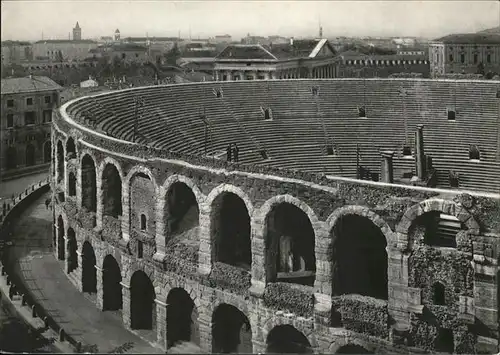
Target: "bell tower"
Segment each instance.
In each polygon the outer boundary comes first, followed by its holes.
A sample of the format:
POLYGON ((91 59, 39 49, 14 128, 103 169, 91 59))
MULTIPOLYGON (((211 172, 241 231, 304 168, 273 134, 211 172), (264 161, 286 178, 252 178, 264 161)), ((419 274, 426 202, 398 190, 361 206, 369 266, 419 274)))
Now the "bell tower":
POLYGON ((73 39, 74 41, 81 40, 81 29, 78 22, 77 22, 75 27, 73 29, 73 39))

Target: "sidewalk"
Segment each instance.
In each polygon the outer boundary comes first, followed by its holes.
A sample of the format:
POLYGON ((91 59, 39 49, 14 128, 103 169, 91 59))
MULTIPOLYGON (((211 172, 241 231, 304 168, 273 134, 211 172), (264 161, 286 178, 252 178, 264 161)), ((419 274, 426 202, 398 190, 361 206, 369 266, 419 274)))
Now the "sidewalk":
POLYGON ((25 285, 40 304, 59 325, 65 329, 66 333, 83 344, 83 351, 87 349, 92 352, 164 353, 164 351, 154 347, 125 329, 119 315, 108 312, 102 312, 72 285, 64 273, 62 265, 56 260, 51 251, 52 211, 46 209, 44 202, 48 195, 43 195, 23 213, 13 227, 13 246, 8 249, 9 260, 16 260, 15 272, 21 277, 25 285))

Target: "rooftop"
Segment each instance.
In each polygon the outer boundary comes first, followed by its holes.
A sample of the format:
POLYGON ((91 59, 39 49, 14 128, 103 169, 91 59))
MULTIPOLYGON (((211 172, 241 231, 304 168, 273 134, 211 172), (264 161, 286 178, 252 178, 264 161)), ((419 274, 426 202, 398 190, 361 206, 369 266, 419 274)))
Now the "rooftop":
POLYGON ((61 39, 58 39, 54 40, 41 40, 34 43, 47 43, 45 44, 52 43, 63 43, 82 44, 97 44, 97 42, 93 40, 86 39, 78 40, 61 39))
POLYGON ((36 92, 57 90, 61 90, 63 88, 48 77, 40 76, 29 76, 31 77, 13 78, 1 79, 1 94, 11 94, 29 92, 36 92))
POLYGON ((478 33, 470 33, 466 34, 452 34, 433 40, 436 42, 441 42, 447 44, 493 44, 500 45, 500 34, 478 33))
POLYGON ((31 43, 27 41, 18 41, 8 40, 6 41, 2 41, 1 44, 3 46, 7 46, 18 45, 22 46, 31 45, 31 43))

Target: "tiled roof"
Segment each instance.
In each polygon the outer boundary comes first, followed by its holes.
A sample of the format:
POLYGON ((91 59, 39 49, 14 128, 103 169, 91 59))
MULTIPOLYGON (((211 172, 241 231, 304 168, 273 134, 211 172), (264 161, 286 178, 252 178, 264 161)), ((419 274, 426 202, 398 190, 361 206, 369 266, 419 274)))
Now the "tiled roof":
POLYGON ((433 40, 436 42, 442 42, 446 44, 495 44, 500 45, 500 34, 471 33, 466 34, 452 34, 433 40))
POLYGON ((217 59, 226 59, 243 60, 248 59, 271 60, 276 60, 277 58, 275 57, 264 48, 260 45, 246 45, 236 44, 227 46, 217 57, 217 59))
POLYGON ((48 77, 38 76, 34 76, 30 77, 14 78, 1 79, 1 94, 9 94, 25 92, 34 92, 43 91, 60 90, 63 88, 48 77))
POLYGON ((399 54, 381 55, 376 55, 366 54, 350 50, 349 51, 343 52, 338 55, 344 59, 354 60, 359 59, 382 60, 403 60, 407 59, 416 60, 424 60, 429 58, 426 54, 414 55, 399 54))
POLYGON ((283 59, 302 58, 308 57, 314 49, 318 44, 320 40, 315 39, 313 40, 294 40, 292 45, 289 43, 283 43, 270 45, 265 47, 279 59, 283 59))

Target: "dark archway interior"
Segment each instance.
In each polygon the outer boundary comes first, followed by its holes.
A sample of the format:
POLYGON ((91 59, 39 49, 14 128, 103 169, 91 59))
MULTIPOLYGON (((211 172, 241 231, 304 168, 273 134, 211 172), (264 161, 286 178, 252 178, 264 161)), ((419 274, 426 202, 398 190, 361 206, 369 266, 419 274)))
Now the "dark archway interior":
POLYGON ((213 338, 212 345, 212 353, 252 353, 251 327, 248 318, 238 309, 232 305, 222 304, 216 308, 212 317, 212 334, 213 338))
POLYGON ((97 292, 97 282, 95 264, 96 266, 96 259, 95 254, 93 248, 87 240, 83 245, 82 252, 82 284, 83 292, 92 293, 97 292))
POLYGON ((61 215, 60 217, 59 215, 57 223, 57 227, 58 231, 57 230, 58 240, 57 239, 58 246, 58 259, 61 260, 65 260, 65 244, 64 235, 65 237, 64 222, 61 215))
POLYGON ((116 167, 111 164, 107 164, 104 169, 102 178, 103 200, 103 214, 117 218, 122 215, 122 182, 118 171, 116 167))
POLYGON ((279 325, 272 329, 267 338, 267 353, 314 353, 309 342, 305 335, 292 326, 290 325, 279 325))
POLYGON ((463 225, 456 217, 444 214, 438 211, 431 211, 433 212, 428 212, 416 218, 411 227, 409 233, 412 235, 413 239, 418 239, 422 237, 421 235, 423 232, 423 240, 425 244, 433 246, 456 248, 456 236, 459 231, 466 229, 463 225))
POLYGON ((198 314, 194 303, 189 294, 183 288, 174 288, 169 293, 167 299, 168 308, 167 311, 167 347, 169 348, 180 342, 191 342, 199 345, 198 314))
POLYGON ((181 234, 194 228, 199 225, 199 207, 194 194, 190 188, 185 184, 181 182, 175 182, 170 188, 166 196, 166 200, 165 222, 167 233, 170 236, 181 234))
POLYGON ((433 303, 436 305, 445 305, 445 287, 442 283, 438 282, 435 282, 432 287, 433 303))
POLYGON ((50 163, 51 159, 51 143, 52 142, 48 141, 44 144, 44 163, 50 163))
POLYGON ((250 215, 243 200, 235 194, 226 192, 218 196, 215 200, 212 207, 212 239, 215 244, 215 253, 217 261, 244 268, 250 271, 251 262, 250 215))
POLYGON ((155 293, 153 285, 148 276, 142 271, 137 271, 132 275, 131 282, 131 325, 132 329, 139 329, 154 330, 154 315, 156 314, 154 305, 155 293))
POLYGON ((454 337, 453 333, 451 329, 440 328, 438 331, 438 334, 435 340, 435 348, 436 352, 453 353, 454 353, 454 337))
POLYGON ((76 178, 74 173, 72 171, 69 175, 69 196, 76 196, 76 178))
POLYGON ((114 311, 122 309, 122 288, 120 283, 122 280, 120 268, 115 258, 111 255, 107 255, 104 260, 103 265, 103 310, 109 310, 114 311))
POLYGON ((96 213, 96 195, 97 191, 96 186, 96 172, 95 165, 93 159, 89 155, 85 155, 82 161, 82 179, 81 183, 82 189, 82 206, 88 210, 96 213))
POLYGON ((387 270, 388 266, 385 237, 381 230, 368 218, 356 215, 348 215, 340 218, 333 229, 334 236, 333 255, 333 295, 356 294, 382 299, 387 299, 388 291, 388 283, 387 270))
POLYGON ((73 229, 74 228, 69 228, 67 234, 67 240, 68 262, 68 273, 72 272, 74 270, 78 267, 77 248, 77 243, 75 233, 73 229))
POLYGON ((67 141, 66 146, 66 155, 69 157, 75 156, 76 154, 76 149, 75 144, 73 138, 70 137, 67 141))
POLYGON ((58 141, 57 148, 57 171, 58 181, 62 180, 64 176, 64 149, 63 145, 61 141, 58 141))
POLYGON ((336 354, 373 354, 373 352, 368 351, 368 350, 361 346, 352 344, 348 344, 339 348, 336 354))
POLYGON ((28 144, 26 147, 26 166, 31 166, 35 165, 35 148, 32 144, 28 144))
POLYGON ((315 236, 313 228, 307 215, 299 208, 289 203, 282 203, 272 209, 267 218, 267 234, 266 238, 267 258, 266 265, 267 277, 270 282, 275 281, 297 283, 312 286, 314 285, 316 267, 315 252, 315 236))
POLYGON ((17 166, 17 152, 15 148, 16 147, 8 147, 6 151, 6 168, 9 169, 15 169, 17 166))

